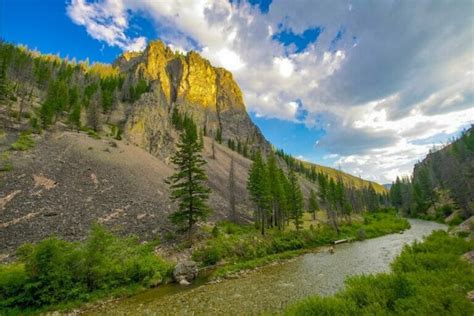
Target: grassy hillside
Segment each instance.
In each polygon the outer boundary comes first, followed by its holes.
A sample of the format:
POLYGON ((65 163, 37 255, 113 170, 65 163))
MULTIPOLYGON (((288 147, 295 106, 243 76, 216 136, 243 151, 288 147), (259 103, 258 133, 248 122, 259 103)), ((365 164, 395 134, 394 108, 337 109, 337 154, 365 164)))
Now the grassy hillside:
POLYGON ((360 188, 366 187, 371 184, 374 188, 377 193, 382 194, 388 192, 386 188, 382 185, 378 183, 366 180, 352 175, 338 170, 333 168, 312 163, 308 162, 303 162, 303 164, 309 168, 311 168, 314 166, 317 172, 321 172, 326 174, 330 177, 334 179, 338 179, 338 177, 341 177, 343 181, 346 185, 352 185, 359 189, 360 188))

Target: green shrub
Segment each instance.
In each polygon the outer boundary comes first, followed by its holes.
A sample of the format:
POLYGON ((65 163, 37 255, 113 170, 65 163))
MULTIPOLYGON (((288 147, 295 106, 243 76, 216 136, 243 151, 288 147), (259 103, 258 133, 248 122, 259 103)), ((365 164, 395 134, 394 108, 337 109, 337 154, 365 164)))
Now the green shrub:
POLYGON ((20 262, 1 266, 0 271, 0 310, 11 308, 37 308, 72 301, 86 301, 96 292, 107 292, 116 288, 134 285, 149 286, 158 284, 163 278, 171 275, 172 266, 153 254, 153 243, 139 244, 135 238, 119 238, 101 226, 97 225, 92 228, 90 235, 83 244, 67 242, 54 237, 46 239, 35 245, 27 244, 18 249, 18 255, 20 262))
POLYGON ((457 214, 451 219, 451 221, 449 223, 450 226, 456 226, 460 224, 464 221, 462 217, 457 214))
POLYGON ((21 151, 25 151, 33 147, 34 147, 35 143, 31 136, 31 132, 22 132, 19 137, 15 142, 11 144, 11 148, 12 150, 21 151))
POLYGON ((303 301, 297 305, 291 307, 286 311, 285 315, 306 316, 311 316, 315 315, 326 316, 342 316, 355 315, 355 312, 357 309, 354 303, 350 301, 347 301, 337 297, 322 298, 320 297, 313 297, 303 301))
POLYGON ((13 165, 10 159, 10 152, 8 151, 6 151, 0 154, 0 171, 4 171, 4 172, 13 170, 13 165))
POLYGON ((192 256, 193 260, 197 261, 202 262, 202 264, 207 266, 211 265, 215 265, 220 259, 220 252, 216 247, 208 246, 209 247, 204 247, 195 251, 192 256))
POLYGON ((91 129, 87 129, 87 134, 91 137, 98 140, 102 138, 95 132, 95 131, 91 129))

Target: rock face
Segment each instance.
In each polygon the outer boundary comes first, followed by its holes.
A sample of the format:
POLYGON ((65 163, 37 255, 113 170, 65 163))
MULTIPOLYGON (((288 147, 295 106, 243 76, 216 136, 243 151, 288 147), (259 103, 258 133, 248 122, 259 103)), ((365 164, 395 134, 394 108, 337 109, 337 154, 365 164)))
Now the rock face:
POLYGON ((189 285, 191 281, 195 279, 198 275, 198 271, 196 262, 192 261, 184 261, 179 263, 178 263, 175 268, 173 274, 175 281, 183 285, 189 285))
POLYGON ((208 60, 204 59, 197 52, 190 52, 186 55, 173 52, 160 41, 155 41, 150 43, 143 53, 126 53, 115 62, 122 72, 128 75, 128 82, 132 83, 144 78, 151 83, 152 91, 143 95, 132 107, 126 120, 125 135, 135 144, 163 158, 168 158, 172 148, 173 136, 169 129, 170 116, 175 106, 181 112, 192 116, 198 127, 212 137, 221 132, 223 141, 232 140, 246 144, 250 148, 270 149, 270 145, 265 139, 258 128, 251 121, 246 111, 241 91, 230 72, 222 68, 213 67, 208 60))

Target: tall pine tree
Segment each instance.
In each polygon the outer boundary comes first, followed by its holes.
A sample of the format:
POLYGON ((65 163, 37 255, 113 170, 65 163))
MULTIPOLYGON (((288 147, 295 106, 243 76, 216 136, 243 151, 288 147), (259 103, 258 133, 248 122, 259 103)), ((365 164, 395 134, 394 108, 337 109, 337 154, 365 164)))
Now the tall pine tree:
POLYGON ((255 220, 260 227, 262 236, 265 234, 265 228, 267 224, 267 219, 269 211, 271 208, 271 194, 268 179, 266 166, 260 153, 261 152, 257 152, 250 170, 247 185, 247 190, 248 190, 252 201, 256 207, 255 220))
POLYGON ((288 174, 289 185, 288 200, 288 204, 290 215, 294 222, 295 227, 298 231, 302 223, 303 209, 303 196, 296 174, 293 169, 290 169, 289 176, 288 174))
POLYGON ((184 130, 181 134, 177 146, 178 148, 171 160, 176 167, 176 172, 168 180, 170 184, 171 194, 171 199, 178 202, 178 209, 170 215, 170 220, 182 230, 188 234, 189 241, 192 241, 193 230, 196 223, 200 220, 205 220, 210 212, 207 202, 211 190, 204 184, 207 179, 203 166, 207 163, 201 156, 202 146, 198 140, 197 127, 191 119, 186 119, 184 123, 184 130))
POLYGON ((309 208, 309 212, 313 215, 312 216, 313 221, 316 220, 316 214, 318 210, 319 212, 319 205, 317 201, 317 197, 315 191, 312 189, 311 188, 308 204, 309 208))

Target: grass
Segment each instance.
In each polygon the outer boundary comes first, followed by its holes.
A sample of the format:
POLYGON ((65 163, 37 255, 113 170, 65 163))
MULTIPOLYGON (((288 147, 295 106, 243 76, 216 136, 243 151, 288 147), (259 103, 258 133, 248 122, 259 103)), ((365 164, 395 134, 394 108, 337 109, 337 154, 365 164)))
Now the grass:
POLYGON ((157 243, 150 243, 140 244, 136 238, 119 238, 101 226, 95 225, 86 241, 82 243, 72 243, 54 237, 46 239, 36 244, 25 244, 18 251, 19 261, 11 264, 0 265, 0 315, 7 314, 20 314, 60 309, 66 309, 77 305, 81 303, 106 297, 134 293, 144 288, 158 285, 171 276, 173 266, 155 255, 153 250, 157 243))
POLYGON ((344 290, 331 297, 313 297, 305 299, 287 308, 285 315, 423 315, 474 315, 474 306, 466 297, 467 292, 474 288, 474 275, 472 265, 461 258, 462 254, 474 249, 474 242, 457 237, 452 237, 442 231, 436 231, 426 238, 424 242, 406 246, 399 257, 391 264, 391 273, 383 273, 375 275, 357 276, 348 279, 344 290))
POLYGON ((220 223, 213 230, 213 237, 208 240, 206 244, 195 250, 192 257, 203 266, 208 266, 216 264, 221 265, 213 272, 213 277, 224 277, 240 270, 254 268, 278 260, 287 259, 319 246, 327 245, 338 239, 353 239, 358 240, 375 237, 400 231, 409 228, 409 223, 404 219, 397 217, 394 212, 366 214, 358 221, 351 224, 345 224, 341 226, 341 231, 338 236, 332 228, 322 223, 319 228, 314 228, 315 224, 312 229, 306 229, 298 231, 290 229, 283 231, 269 229, 264 237, 252 226, 239 226, 228 222, 220 223))
POLYGON ((29 149, 34 147, 35 143, 32 137, 30 132, 22 132, 18 138, 15 142, 11 144, 11 149, 17 151, 25 151, 29 149))

